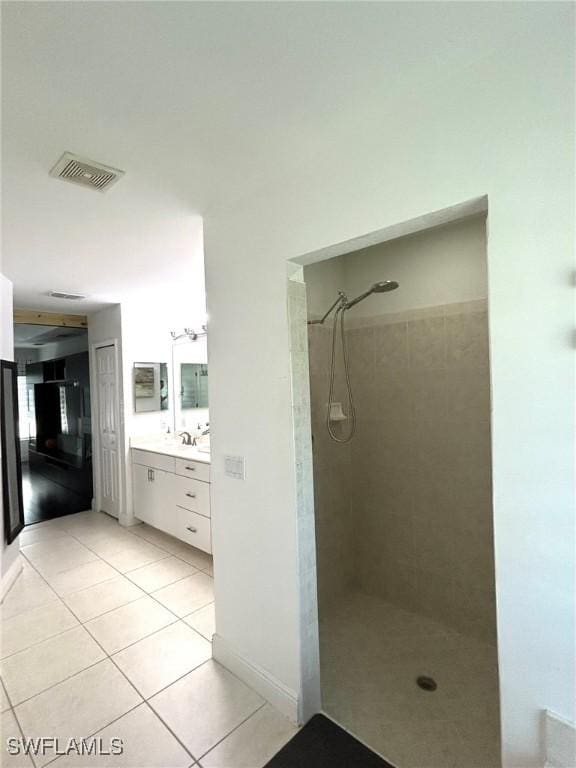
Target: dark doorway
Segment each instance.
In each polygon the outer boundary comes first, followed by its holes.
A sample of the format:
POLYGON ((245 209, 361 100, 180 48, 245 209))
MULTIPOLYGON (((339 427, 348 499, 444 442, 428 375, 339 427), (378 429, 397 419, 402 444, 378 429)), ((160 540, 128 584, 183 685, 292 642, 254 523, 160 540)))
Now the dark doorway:
POLYGON ((17 325, 15 329, 15 354, 18 365, 18 379, 24 508, 25 525, 89 509, 92 501, 92 452, 88 342, 86 329, 17 325))

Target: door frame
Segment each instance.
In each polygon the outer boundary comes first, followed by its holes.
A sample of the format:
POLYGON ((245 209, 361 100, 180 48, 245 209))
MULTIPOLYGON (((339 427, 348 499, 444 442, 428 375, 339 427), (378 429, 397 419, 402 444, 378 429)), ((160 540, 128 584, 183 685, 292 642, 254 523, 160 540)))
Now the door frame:
POLYGON ((93 446, 93 483, 94 487, 93 510, 99 512, 101 507, 101 481, 99 419, 99 411, 98 388, 96 378, 97 373, 96 356, 98 349, 112 346, 114 348, 116 403, 116 419, 118 427, 118 449, 117 453, 118 487, 118 522, 122 519, 124 512, 124 486, 122 473, 124 450, 124 441, 123 422, 120 418, 121 412, 120 406, 122 393, 120 383, 120 365, 119 342, 118 338, 111 338, 90 344, 90 370, 93 446))
MULTIPOLYGON (((286 293, 288 321, 288 341, 291 377, 291 400, 294 449, 294 472, 297 502, 296 506, 300 607, 301 669, 302 678, 298 706, 299 722, 305 722, 314 714, 322 710, 322 689, 320 671, 320 637, 317 592, 316 538, 314 496, 314 480, 311 427, 310 375, 309 370, 306 295, 306 287, 303 276, 304 267, 408 235, 460 220, 479 213, 489 214, 488 195, 475 198, 343 241, 286 260, 286 293)), ((498 670, 500 675, 499 617, 496 613, 498 670)), ((492 297, 488 289, 488 307, 492 297)), ((492 386, 492 369, 490 365, 490 381, 492 386)), ((493 498, 491 513, 494 521, 493 498)), ((490 459, 493 470, 493 451, 490 459)), ((490 421, 492 427, 494 418, 492 413, 490 421)), ((495 584, 496 600, 498 595, 495 584)))

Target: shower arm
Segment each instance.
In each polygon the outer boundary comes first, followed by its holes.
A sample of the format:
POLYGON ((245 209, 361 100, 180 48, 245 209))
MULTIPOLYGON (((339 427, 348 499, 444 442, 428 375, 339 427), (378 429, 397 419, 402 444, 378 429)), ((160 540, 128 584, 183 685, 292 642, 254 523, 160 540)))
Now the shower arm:
POLYGON ((337 299, 335 301, 321 319, 313 320, 308 320, 307 323, 309 325, 320 324, 322 325, 339 303, 344 307, 348 306, 348 301, 347 297, 345 293, 339 290, 337 299))

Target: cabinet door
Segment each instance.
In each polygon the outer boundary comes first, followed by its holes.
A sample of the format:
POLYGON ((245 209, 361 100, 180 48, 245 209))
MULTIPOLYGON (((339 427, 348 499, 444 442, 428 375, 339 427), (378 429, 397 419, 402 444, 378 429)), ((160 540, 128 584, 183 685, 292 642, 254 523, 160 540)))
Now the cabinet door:
POLYGON ((172 473, 138 464, 133 464, 133 490, 134 512, 135 517, 163 531, 169 531, 171 523, 170 516, 173 512, 174 500, 174 474, 172 473))
POLYGON ((134 515, 140 520, 154 526, 154 491, 152 486, 151 473, 151 468, 138 464, 132 464, 133 482, 133 497, 134 515))

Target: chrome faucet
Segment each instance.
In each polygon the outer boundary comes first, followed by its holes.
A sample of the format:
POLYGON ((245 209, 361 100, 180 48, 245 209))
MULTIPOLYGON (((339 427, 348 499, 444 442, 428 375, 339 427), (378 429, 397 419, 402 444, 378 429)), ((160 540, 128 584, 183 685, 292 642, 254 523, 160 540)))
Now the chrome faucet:
POLYGON ((192 439, 190 433, 186 431, 184 431, 178 434, 180 435, 178 436, 182 437, 182 444, 190 446, 191 445, 193 445, 192 439))

